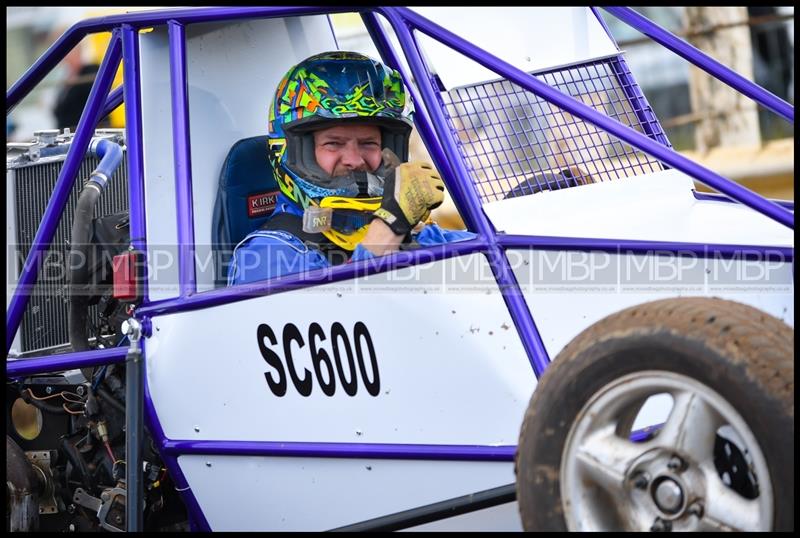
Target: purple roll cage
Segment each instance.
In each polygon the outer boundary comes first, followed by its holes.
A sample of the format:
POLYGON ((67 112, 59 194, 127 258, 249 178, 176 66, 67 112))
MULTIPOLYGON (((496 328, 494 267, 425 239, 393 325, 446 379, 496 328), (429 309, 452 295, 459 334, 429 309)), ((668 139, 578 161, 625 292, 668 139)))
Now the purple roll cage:
MULTIPOLYGON (((169 33, 173 143, 176 184, 179 255, 179 297, 149 302, 145 274, 143 301, 134 314, 142 323, 147 337, 150 316, 194 310, 303 287, 342 280, 476 252, 486 255, 537 379, 551 361, 504 251, 514 248, 561 249, 633 253, 656 250, 669 253, 731 257, 756 253, 793 262, 793 248, 504 235, 496 232, 481 209, 481 199, 453 137, 436 81, 424 63, 413 31, 421 32, 471 59, 522 88, 718 191, 721 195, 696 194, 697 198, 742 203, 790 228, 794 228, 793 204, 771 201, 673 151, 637 84, 633 80, 620 54, 615 60, 623 67, 615 73, 640 122, 645 134, 601 113, 463 39, 409 9, 401 7, 225 7, 143 12, 91 19, 74 24, 7 92, 7 115, 86 34, 111 31, 112 36, 54 190, 23 267, 16 290, 7 309, 7 354, 10 349, 38 275, 38 260, 50 246, 96 124, 124 101, 129 184, 131 245, 146 257, 138 30, 167 24, 169 33), (415 125, 431 156, 440 171, 468 229, 478 234, 477 239, 386 256, 381 259, 348 264, 251 284, 198 293, 196 285, 185 32, 186 24, 229 20, 329 14, 358 11, 384 62, 400 71, 415 108, 415 125), (405 71, 376 16, 384 17, 395 33, 411 72, 405 71), (113 78, 121 59, 124 67, 124 85, 109 94, 113 78)), ((512 461, 516 446, 457 446, 176 440, 165 437, 145 382, 144 387, 144 418, 188 509, 192 530, 211 529, 176 460, 182 455, 202 454, 307 457, 512 461)), ((793 106, 741 76, 627 7, 602 7, 611 14, 793 124, 793 106)), ((7 361, 7 378, 125 361, 126 349, 119 348, 7 361)), ((611 37, 596 7, 591 9, 611 37)))

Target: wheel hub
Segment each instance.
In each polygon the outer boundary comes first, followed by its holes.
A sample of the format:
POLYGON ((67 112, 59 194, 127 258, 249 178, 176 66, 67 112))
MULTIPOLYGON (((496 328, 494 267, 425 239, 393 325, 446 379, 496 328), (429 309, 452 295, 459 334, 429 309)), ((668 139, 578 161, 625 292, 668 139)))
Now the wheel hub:
POLYGON ((693 379, 670 372, 651 372, 647 371, 619 378, 592 397, 576 419, 566 440, 560 471, 565 516, 568 528, 578 530, 609 530, 623 528, 646 530, 696 530, 711 529, 768 530, 771 526, 772 497, 765 494, 771 492, 771 485, 760 487, 757 499, 736 498, 716 475, 715 454, 717 429, 730 428, 753 455, 753 475, 770 484, 764 457, 747 423, 718 393, 693 379), (638 413, 647 397, 667 392, 672 398, 672 407, 666 421, 654 436, 645 441, 631 441, 624 436, 631 428, 627 407, 638 413), (610 515, 606 504, 613 498, 619 503, 616 512, 610 515))
POLYGON ((664 477, 653 487, 653 497, 655 502, 659 509, 668 514, 673 515, 679 513, 684 501, 684 495, 681 487, 677 482, 670 478, 664 477))
POLYGON ((627 473, 628 488, 636 504, 647 512, 667 521, 677 520, 683 517, 691 500, 704 498, 705 494, 701 472, 687 459, 678 457, 673 451, 657 448, 641 455, 634 463, 627 473))

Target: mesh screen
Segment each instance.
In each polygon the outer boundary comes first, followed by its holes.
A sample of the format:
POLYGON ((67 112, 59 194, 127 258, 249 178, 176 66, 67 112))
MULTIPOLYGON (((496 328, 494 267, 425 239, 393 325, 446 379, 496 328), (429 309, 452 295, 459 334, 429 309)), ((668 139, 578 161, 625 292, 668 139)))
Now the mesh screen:
MULTIPOLYGON (((665 166, 657 160, 507 80, 500 80, 441 93, 442 104, 451 127, 455 132, 461 155, 483 202, 549 190, 571 187, 663 170, 665 166)), ((651 138, 668 143, 662 129, 623 62, 610 58, 535 75, 539 80, 651 138)))

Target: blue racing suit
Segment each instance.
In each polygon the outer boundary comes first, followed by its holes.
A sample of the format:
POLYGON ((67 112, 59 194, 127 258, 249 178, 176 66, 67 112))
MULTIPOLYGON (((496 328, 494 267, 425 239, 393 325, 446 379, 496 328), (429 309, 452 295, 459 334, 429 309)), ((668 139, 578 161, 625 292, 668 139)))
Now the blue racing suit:
MULTIPOLYGON (((234 249, 228 272, 228 285, 236 285, 331 266, 329 260, 320 250, 308 246, 296 236, 288 232, 277 230, 257 230, 247 235, 234 249)), ((444 229, 435 224, 429 224, 412 237, 422 247, 475 238, 476 234, 470 232, 444 229)), ((303 211, 281 193, 277 199, 273 216, 286 212, 302 217, 303 211)), ((376 257, 359 243, 353 252, 350 261, 358 261, 376 257)))

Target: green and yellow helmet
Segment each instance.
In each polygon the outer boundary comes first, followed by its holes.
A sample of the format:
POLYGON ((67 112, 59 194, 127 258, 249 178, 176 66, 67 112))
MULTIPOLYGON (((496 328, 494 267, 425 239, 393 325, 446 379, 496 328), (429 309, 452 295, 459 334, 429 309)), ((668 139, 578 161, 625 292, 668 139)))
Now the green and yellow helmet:
MULTIPOLYGON (((408 146, 412 125, 406 109, 406 97, 402 81, 398 72, 373 59, 356 52, 334 51, 315 55, 292 67, 279 83, 269 111, 269 125, 268 132, 269 156, 281 191, 303 209, 328 197, 344 199, 359 197, 359 190, 351 177, 333 178, 320 168, 314 156, 313 130, 350 122, 377 125, 381 130, 383 147, 389 149, 403 161, 408 159, 408 146)), ((382 179, 377 182, 370 178, 369 197, 382 196, 382 179)))

